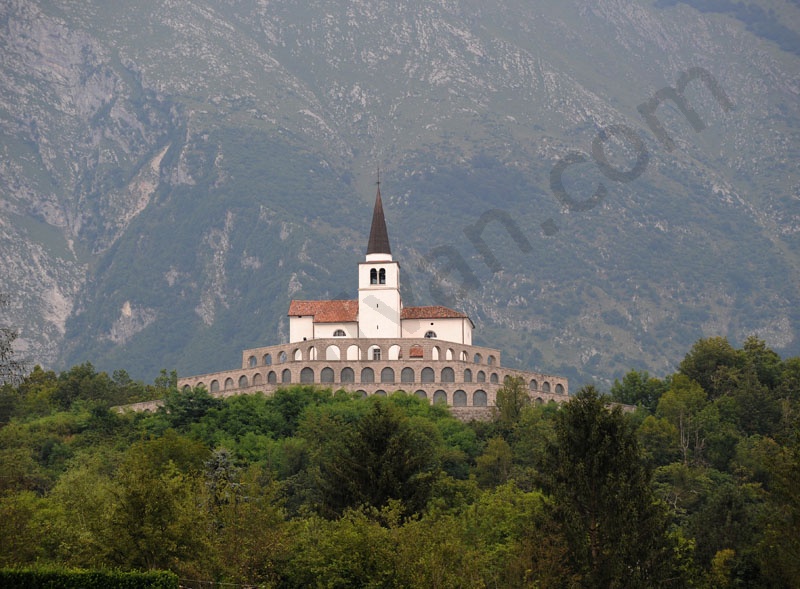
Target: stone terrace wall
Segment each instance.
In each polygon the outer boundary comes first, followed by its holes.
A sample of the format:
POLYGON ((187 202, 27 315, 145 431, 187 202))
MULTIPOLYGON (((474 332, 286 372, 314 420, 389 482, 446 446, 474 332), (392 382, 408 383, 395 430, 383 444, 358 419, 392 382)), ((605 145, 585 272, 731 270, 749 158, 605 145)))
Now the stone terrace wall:
POLYGON ((532 401, 541 403, 552 400, 560 402, 568 399, 568 381, 564 377, 501 367, 499 350, 477 346, 470 346, 430 339, 353 339, 331 338, 244 350, 241 368, 179 379, 179 388, 206 387, 215 397, 258 392, 273 393, 278 387, 293 384, 312 384, 358 392, 364 396, 376 394, 381 395, 400 390, 415 394, 432 402, 443 402, 452 407, 491 407, 495 405, 496 394, 506 375, 522 377, 528 385, 532 401), (375 347, 380 350, 379 359, 372 359, 375 347))

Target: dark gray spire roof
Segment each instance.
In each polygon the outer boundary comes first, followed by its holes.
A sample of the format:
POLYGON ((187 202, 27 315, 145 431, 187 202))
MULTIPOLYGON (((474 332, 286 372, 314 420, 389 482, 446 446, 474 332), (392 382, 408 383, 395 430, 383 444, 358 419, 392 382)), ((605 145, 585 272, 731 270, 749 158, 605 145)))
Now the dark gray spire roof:
POLYGON ((380 185, 378 184, 377 192, 367 251, 367 255, 376 253, 391 254, 390 245, 383 210, 380 189, 380 185))

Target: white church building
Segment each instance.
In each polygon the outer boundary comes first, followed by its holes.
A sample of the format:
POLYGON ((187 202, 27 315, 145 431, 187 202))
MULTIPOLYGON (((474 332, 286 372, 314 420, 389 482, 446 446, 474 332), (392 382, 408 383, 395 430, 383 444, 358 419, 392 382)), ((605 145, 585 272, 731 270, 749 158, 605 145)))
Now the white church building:
POLYGON ((422 306, 404 307, 400 294, 400 264, 392 258, 379 185, 376 196, 365 261, 358 264, 358 298, 346 300, 292 300, 289 306, 289 343, 243 350, 241 367, 220 372, 181 378, 178 384, 181 389, 203 386, 213 395, 222 397, 261 391, 269 395, 279 387, 300 383, 353 391, 363 395, 382 395, 401 390, 436 403, 445 403, 461 418, 486 418, 495 403, 496 393, 507 375, 524 378, 534 403, 568 400, 568 383, 565 377, 502 367, 500 350, 473 345, 474 324, 466 314, 441 306, 422 306))

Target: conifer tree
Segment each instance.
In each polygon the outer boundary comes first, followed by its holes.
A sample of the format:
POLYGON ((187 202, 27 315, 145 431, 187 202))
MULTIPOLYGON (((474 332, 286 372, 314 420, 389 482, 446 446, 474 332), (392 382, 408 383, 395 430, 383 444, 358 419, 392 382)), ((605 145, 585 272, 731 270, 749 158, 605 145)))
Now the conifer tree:
POLYGON ((674 561, 674 551, 667 533, 666 511, 652 493, 649 474, 644 464, 633 429, 619 408, 609 409, 594 387, 589 386, 582 389, 559 413, 556 424, 556 440, 549 448, 543 470, 545 487, 554 497, 559 518, 564 524, 574 569, 581 577, 585 587, 654 587, 681 586, 675 571, 680 569, 674 561))

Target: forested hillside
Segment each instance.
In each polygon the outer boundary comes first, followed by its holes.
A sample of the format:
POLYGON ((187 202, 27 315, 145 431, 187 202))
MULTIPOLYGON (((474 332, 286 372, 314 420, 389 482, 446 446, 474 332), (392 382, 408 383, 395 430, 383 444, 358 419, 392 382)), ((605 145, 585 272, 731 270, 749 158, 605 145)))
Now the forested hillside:
POLYGON ((509 379, 498 397, 498 409, 492 422, 463 423, 451 418, 446 407, 430 405, 404 393, 360 399, 342 391, 293 386, 267 398, 259 394, 219 400, 200 390, 178 393, 174 375, 163 372, 152 386, 133 381, 122 369, 109 375, 83 363, 59 374, 36 368, 17 384, 0 388, 0 565, 173 570, 187 587, 210 581, 265 587, 699 587, 795 588, 800 579, 800 358, 783 359, 755 337, 736 350, 724 337, 697 340, 675 372, 662 380, 634 370, 615 383, 606 396, 586 386, 566 405, 530 406, 524 384, 509 379), (150 398, 165 398, 165 405, 154 414, 116 412, 113 405, 150 398), (620 402, 637 408, 623 413, 620 402))

